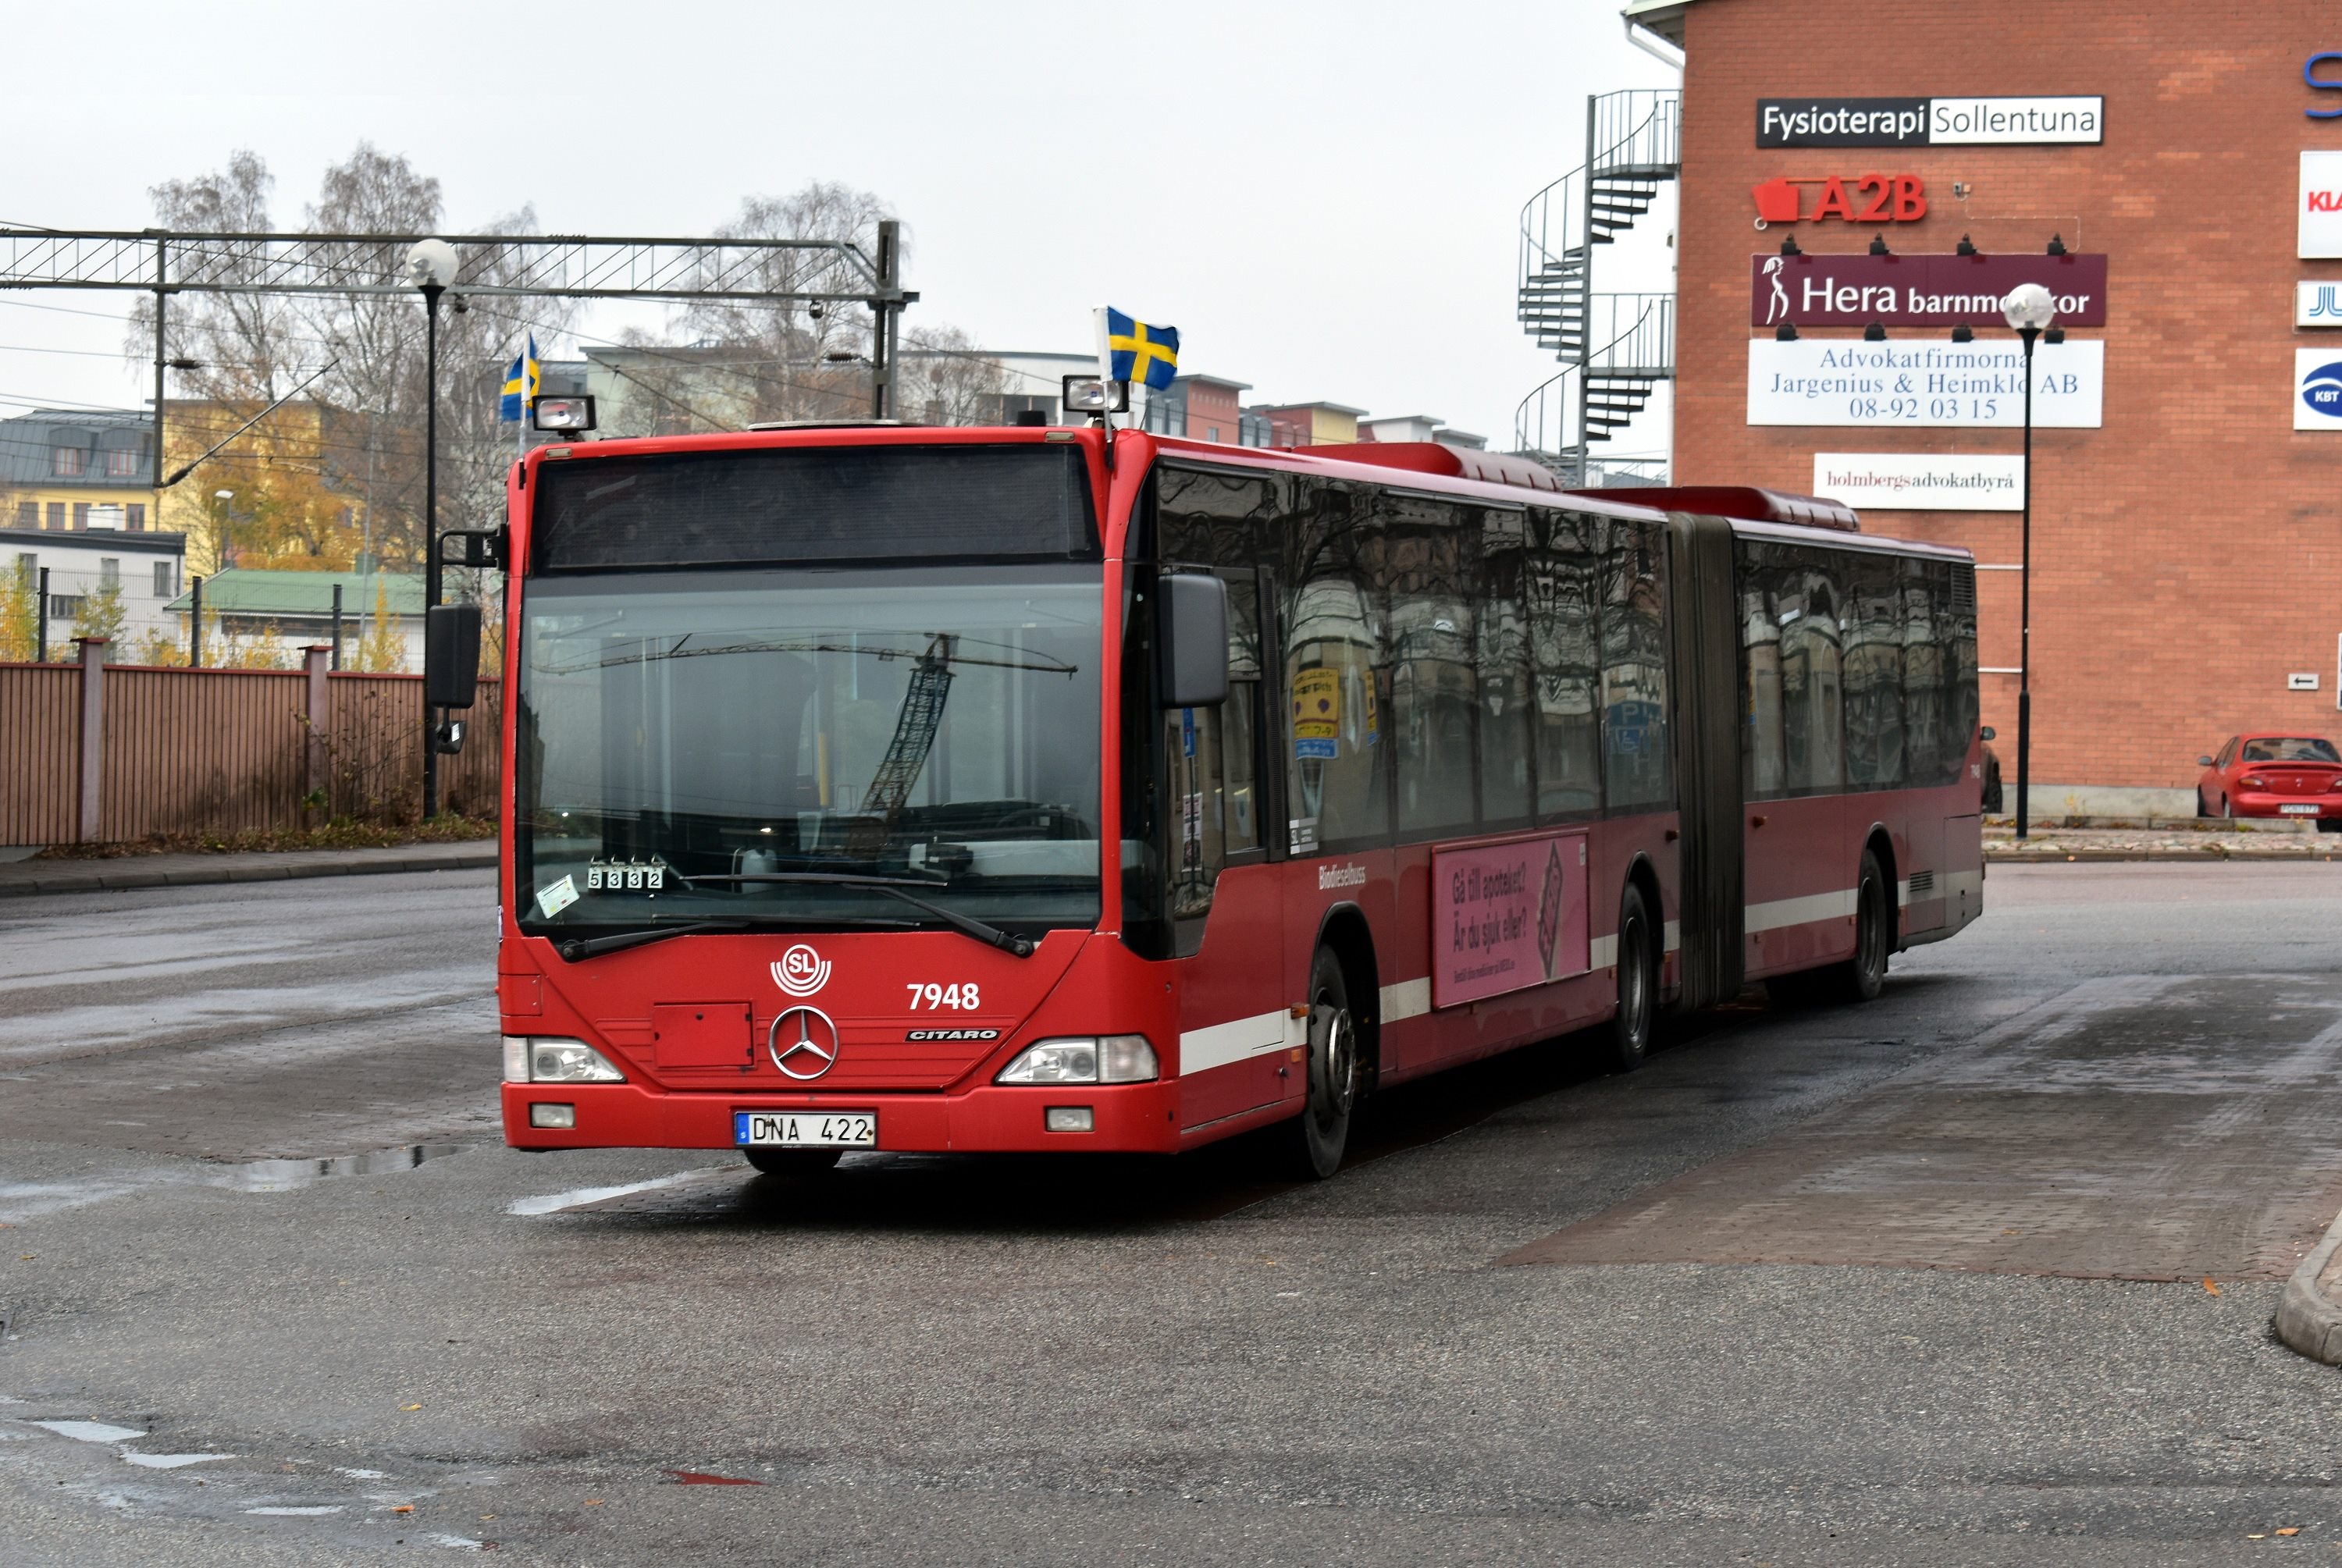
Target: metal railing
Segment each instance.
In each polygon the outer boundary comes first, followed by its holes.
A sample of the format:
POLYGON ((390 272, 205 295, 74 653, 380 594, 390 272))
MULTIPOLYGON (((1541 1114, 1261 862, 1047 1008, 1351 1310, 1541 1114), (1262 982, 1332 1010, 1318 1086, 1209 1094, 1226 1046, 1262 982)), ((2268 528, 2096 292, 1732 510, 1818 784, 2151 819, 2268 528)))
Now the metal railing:
POLYGON ((1586 163, 1536 193, 1525 205, 1520 215, 1517 279, 1523 285, 1587 245, 1591 213, 1589 182, 1605 176, 1671 178, 1681 156, 1681 95, 1675 89, 1634 89, 1589 98, 1586 163))

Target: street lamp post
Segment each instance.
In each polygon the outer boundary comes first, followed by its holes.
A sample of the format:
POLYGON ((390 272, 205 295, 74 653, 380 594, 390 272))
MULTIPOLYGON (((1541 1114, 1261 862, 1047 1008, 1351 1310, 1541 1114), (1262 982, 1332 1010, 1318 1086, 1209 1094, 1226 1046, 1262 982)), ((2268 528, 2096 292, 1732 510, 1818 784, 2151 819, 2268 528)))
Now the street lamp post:
MULTIPOLYGON (((436 523, 436 323, 440 298, 457 275, 458 257, 455 248, 442 238, 421 239, 410 249, 405 264, 408 278, 423 296, 426 310, 426 401, 425 487, 423 529, 425 616, 441 597, 441 574, 436 523)), ((423 714, 422 753, 422 814, 426 822, 437 814, 436 716, 426 704, 423 714)))
POLYGON ((2023 463, 2021 479, 2020 648, 2015 834, 2019 841, 2028 838, 2030 708, 2030 490, 2033 430, 2034 359, 2036 343, 2056 316, 2055 301, 2047 287, 2029 282, 2014 288, 2002 301, 2003 316, 2023 341, 2023 463))

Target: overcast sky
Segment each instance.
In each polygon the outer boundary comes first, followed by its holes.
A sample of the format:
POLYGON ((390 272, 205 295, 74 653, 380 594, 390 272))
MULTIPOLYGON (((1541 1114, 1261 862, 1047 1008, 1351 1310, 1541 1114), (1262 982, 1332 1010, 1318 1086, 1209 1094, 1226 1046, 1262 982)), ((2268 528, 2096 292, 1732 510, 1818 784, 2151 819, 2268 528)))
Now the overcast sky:
MULTIPOLYGON (((1225 6, 955 3, 716 5, 690 3, 333 7, 115 4, 111 6, 11 7, 12 55, 46 66, 19 73, 0 100, 0 144, 11 148, 0 220, 64 228, 137 228, 150 221, 149 186, 221 167, 236 148, 258 151, 277 176, 275 223, 294 228, 325 165, 367 140, 441 178, 453 231, 532 203, 545 233, 703 234, 735 215, 741 198, 834 179, 878 193, 906 223, 918 319, 961 325, 989 349, 1086 349, 1090 305, 1106 302, 1183 331, 1182 367, 1251 381, 1260 401, 1329 399, 1386 414, 1427 413, 1507 444, 1516 403, 1556 367, 1514 323, 1515 222, 1523 201, 1580 161, 1586 93, 1676 84, 1674 74, 1625 41, 1616 0, 1225 6)), ((121 357, 120 295, 0 290, 0 410, 48 401, 137 407, 150 387, 121 357)), ((1616 291, 1669 289, 1662 213, 1652 239, 1600 280, 1616 291)), ((615 331, 607 311, 583 325, 615 331)))

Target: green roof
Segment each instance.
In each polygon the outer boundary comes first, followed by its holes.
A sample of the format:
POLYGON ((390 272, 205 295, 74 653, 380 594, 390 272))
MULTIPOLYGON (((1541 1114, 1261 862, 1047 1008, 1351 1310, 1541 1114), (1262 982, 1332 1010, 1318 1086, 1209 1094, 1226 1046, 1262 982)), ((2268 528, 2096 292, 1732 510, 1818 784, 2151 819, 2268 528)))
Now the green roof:
MULTIPOLYGON (((331 614, 334 586, 341 585, 344 613, 347 617, 372 614, 377 589, 386 589, 388 609, 396 615, 420 615, 423 612, 425 585, 421 575, 382 572, 366 578, 354 572, 320 572, 230 568, 203 579, 205 606, 223 614, 264 616, 327 616, 331 614)), ((192 591, 175 599, 166 609, 178 612, 191 611, 192 591)))

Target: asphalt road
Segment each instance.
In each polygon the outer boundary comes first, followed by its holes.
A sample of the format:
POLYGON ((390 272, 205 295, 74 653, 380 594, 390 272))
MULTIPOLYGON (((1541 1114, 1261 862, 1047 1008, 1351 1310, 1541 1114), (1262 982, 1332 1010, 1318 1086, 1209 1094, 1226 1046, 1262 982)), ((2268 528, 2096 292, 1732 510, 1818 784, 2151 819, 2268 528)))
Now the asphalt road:
POLYGON ((18 899, 0 917, 0 1563, 326 1563, 477 1550, 557 1563, 2233 1563, 2252 1553, 2342 1558, 2342 1380, 2281 1348, 2267 1327, 2283 1273, 2342 1203, 2342 866, 1996 866, 1985 921, 1953 943, 1904 955, 1877 1004, 1783 1013, 1753 1002, 1698 1023, 1632 1078, 1600 1075, 1564 1040, 1387 1095, 1350 1167, 1322 1186, 1275 1184, 1243 1145, 1176 1163, 860 1157, 811 1188, 754 1176, 725 1156, 618 1153, 519 1156, 495 1142, 485 873, 18 899))

